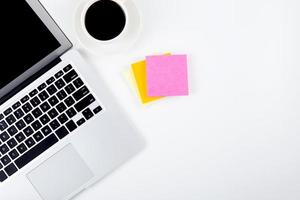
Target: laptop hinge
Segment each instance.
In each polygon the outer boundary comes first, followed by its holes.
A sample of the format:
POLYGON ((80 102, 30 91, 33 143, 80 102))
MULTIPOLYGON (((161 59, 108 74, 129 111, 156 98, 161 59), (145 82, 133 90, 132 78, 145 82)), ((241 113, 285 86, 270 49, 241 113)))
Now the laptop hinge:
POLYGON ((12 90, 12 91, 5 95, 1 98, 0 99, 0 105, 1 105, 11 98, 27 86, 33 82, 44 74, 59 63, 61 62, 61 59, 59 57, 57 58, 47 65, 40 70, 29 78, 23 82, 18 86, 12 90))

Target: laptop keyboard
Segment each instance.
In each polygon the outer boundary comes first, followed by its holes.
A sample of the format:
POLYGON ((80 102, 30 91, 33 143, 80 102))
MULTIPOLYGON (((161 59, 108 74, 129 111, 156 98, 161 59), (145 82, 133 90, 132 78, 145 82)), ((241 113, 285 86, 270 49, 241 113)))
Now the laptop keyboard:
POLYGON ((81 79, 71 65, 67 65, 64 69, 58 72, 52 77, 8 108, 2 113, 0 113, 0 182, 4 182, 7 178, 11 176, 41 154, 97 114, 102 110, 94 97, 81 79))

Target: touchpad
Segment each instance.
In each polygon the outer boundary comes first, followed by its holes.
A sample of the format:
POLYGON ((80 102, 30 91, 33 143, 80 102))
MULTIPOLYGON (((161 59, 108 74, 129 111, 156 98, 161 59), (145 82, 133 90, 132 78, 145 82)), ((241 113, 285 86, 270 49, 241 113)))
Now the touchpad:
POLYGON ((65 198, 71 195, 79 189, 83 185, 89 181, 93 176, 92 172, 80 156, 72 145, 67 145, 67 146, 26 175, 42 198, 45 200, 60 200, 65 198))

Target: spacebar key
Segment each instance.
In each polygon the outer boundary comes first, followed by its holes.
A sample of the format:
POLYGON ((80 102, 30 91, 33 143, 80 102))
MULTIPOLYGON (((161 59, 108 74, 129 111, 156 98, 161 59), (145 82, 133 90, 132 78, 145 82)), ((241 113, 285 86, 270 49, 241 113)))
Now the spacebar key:
POLYGON ((26 165, 41 154, 52 146, 56 143, 58 142, 58 141, 57 137, 53 134, 51 135, 42 141, 38 144, 23 155, 16 160, 15 163, 19 169, 20 169, 26 165))

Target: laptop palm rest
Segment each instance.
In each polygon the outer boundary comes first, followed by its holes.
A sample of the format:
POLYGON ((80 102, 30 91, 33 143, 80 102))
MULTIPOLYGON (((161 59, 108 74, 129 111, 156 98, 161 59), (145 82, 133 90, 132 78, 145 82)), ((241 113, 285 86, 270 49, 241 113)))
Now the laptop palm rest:
POLYGON ((72 145, 67 145, 67 146, 33 170, 27 174, 27 177, 37 191, 44 200, 60 200, 65 198, 71 195, 92 178, 93 178, 93 173, 82 159, 75 149, 72 145))

